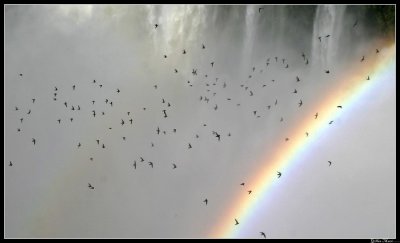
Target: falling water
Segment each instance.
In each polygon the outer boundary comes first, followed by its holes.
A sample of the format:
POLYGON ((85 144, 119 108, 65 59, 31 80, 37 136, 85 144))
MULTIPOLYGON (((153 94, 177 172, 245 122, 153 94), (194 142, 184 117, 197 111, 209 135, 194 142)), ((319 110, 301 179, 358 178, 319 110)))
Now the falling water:
POLYGON ((335 61, 340 41, 339 41, 342 30, 342 26, 343 18, 346 6, 323 5, 319 5, 317 8, 314 21, 314 26, 312 38, 312 60, 314 68, 320 68, 329 69, 330 65, 335 61), (330 35, 329 38, 325 36, 330 35), (321 37, 321 40, 318 38, 321 37))

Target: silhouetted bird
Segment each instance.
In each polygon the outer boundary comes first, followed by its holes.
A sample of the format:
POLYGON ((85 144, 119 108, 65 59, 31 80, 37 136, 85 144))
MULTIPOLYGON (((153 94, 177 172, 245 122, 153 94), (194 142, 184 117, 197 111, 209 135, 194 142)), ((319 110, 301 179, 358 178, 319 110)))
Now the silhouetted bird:
POLYGON ((253 93, 250 89, 249 93, 250 91, 250 96, 253 96, 253 93))
POLYGON ((205 202, 206 206, 208 202, 208 201, 207 197, 203 202, 205 202))
POLYGON ((275 57, 276 63, 278 58, 279 57, 275 57))
POLYGON ((21 131, 19 127, 17 130, 19 133, 21 131))
POLYGON ((305 60, 305 55, 303 51, 302 54, 303 60, 305 60))
POLYGON ((36 141, 33 137, 32 140, 32 141, 35 146, 36 141))
POLYGON ((325 70, 325 73, 330 73, 330 71, 329 70, 325 70))
POLYGON ((293 93, 297 93, 297 92, 296 88, 293 93))
POLYGON ((244 182, 239 185, 245 186, 244 185, 246 184, 244 182))
POLYGON ((211 62, 211 66, 213 67, 214 63, 215 62, 211 62))
POLYGON ((20 72, 19 76, 23 76, 22 72, 21 74, 20 72))
POLYGON ((164 116, 165 119, 167 117, 166 110, 163 110, 164 116))
POLYGON ((302 102, 302 100, 300 100, 299 104, 299 108, 303 103, 302 102))
POLYGON ((342 106, 337 106, 337 108, 342 108, 342 106))
POLYGON ((183 51, 183 54, 186 54, 185 48, 183 51))
POLYGON ((9 162, 9 166, 12 166, 13 165, 11 161, 9 162))
POLYGON ((94 189, 94 187, 89 183, 88 182, 88 186, 90 189, 94 189))
POLYGON ((152 162, 148 162, 148 163, 153 169, 153 163, 152 162))
POLYGON ((315 115, 315 119, 317 119, 318 115, 318 111, 315 115))
POLYGON ((333 123, 333 120, 332 120, 328 123, 331 124, 333 123))
POLYGON ((331 161, 328 161, 329 165, 330 167, 332 163, 331 161))
POLYGON ((121 90, 117 89, 117 93, 120 93, 120 91, 121 90))
POLYGON ((71 123, 73 120, 73 118, 70 118, 71 123))
POLYGON ((132 118, 129 120, 132 125, 133 120, 132 118))
POLYGON ((173 169, 177 168, 176 164, 173 163, 172 166, 173 164, 173 169))
POLYGON ((278 102, 276 98, 275 104, 276 106, 278 102))
POLYGON ((94 106, 95 101, 93 99, 92 103, 94 106))
POLYGON ((123 124, 125 123, 123 119, 121 119, 121 125, 125 125, 123 124))
POLYGON ((178 71, 179 70, 175 69, 175 73, 178 73, 178 71))
POLYGON ((277 174, 279 179, 281 176, 281 172, 278 171, 277 174))
POLYGON ((288 63, 285 68, 288 68, 289 67, 288 63))
POLYGON ((321 43, 321 36, 318 37, 318 38, 321 43))
POLYGON ((18 110, 20 109, 17 107, 15 107, 16 112, 18 110))
POLYGON ((380 50, 376 49, 376 53, 379 53, 379 51, 380 50))
POLYGON ((202 45, 202 49, 205 49, 205 45, 203 43, 202 45))
POLYGON ((283 120, 283 117, 281 117, 280 122, 284 121, 283 120))
POLYGON ((144 159, 141 157, 140 156, 141 162, 144 162, 144 159))
POLYGON ((218 106, 217 108, 217 103, 214 108, 214 110, 217 110, 218 106))
POLYGON ((72 86, 73 90, 75 90, 75 85, 72 86))
POLYGON ((262 237, 266 238, 266 236, 264 232, 260 232, 261 236, 264 236, 262 237))
POLYGON ((65 107, 67 107, 67 102, 64 102, 65 107))
POLYGON ((290 138, 286 138, 285 141, 288 141, 289 139, 290 138))
POLYGON ((99 146, 99 141, 101 141, 97 139, 96 141, 99 146))
POLYGON ((134 168, 135 170, 136 168, 136 162, 135 160, 133 164, 134 168))
POLYGON ((80 145, 82 144, 78 143, 78 148, 82 146, 80 145))
POLYGON ((188 145, 188 149, 191 149, 192 147, 190 143, 188 145))
POLYGON ((32 100, 34 104, 35 100, 35 99, 33 98, 32 100))
POLYGON ((324 36, 327 38, 331 36, 329 35, 324 36))
POLYGON ((158 135, 160 132, 160 130, 158 126, 156 131, 158 135))
POLYGON ((158 24, 153 25, 155 26, 155 30, 158 26, 158 24))
POLYGON ((56 120, 59 122, 60 125, 61 119, 56 120))
POLYGON ((236 218, 235 220, 235 225, 238 225, 239 223, 236 218))
POLYGON ((308 138, 309 133, 307 132, 305 133, 308 138))
POLYGON ((248 194, 251 194, 252 190, 250 190, 249 189, 248 194))
POLYGON ((101 84, 99 86, 101 89, 103 85, 101 84))
POLYGON ((362 63, 364 60, 364 55, 361 60, 362 63))
POLYGON ((102 146, 103 150, 105 147, 105 145, 103 143, 102 146))
POLYGON ((367 80, 370 80, 370 77, 368 75, 367 80))
POLYGON ((30 108, 27 114, 30 114, 31 112, 30 108))
POLYGON ((307 58, 306 65, 309 63, 307 58))
POLYGON ((301 81, 300 80, 298 76, 296 76, 296 77, 297 82, 301 81))
POLYGON ((96 80, 93 80, 93 83, 96 83, 96 80))
POLYGON ((167 55, 164 55, 164 58, 167 58, 167 55))

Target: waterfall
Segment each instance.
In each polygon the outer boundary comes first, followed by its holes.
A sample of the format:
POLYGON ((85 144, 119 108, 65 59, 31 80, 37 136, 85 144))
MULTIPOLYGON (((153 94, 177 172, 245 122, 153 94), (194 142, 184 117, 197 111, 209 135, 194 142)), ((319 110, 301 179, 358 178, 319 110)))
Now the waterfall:
POLYGON ((314 25, 312 39, 312 51, 311 60, 310 60, 315 68, 320 68, 329 69, 330 65, 334 63, 338 50, 340 41, 339 41, 342 30, 342 26, 343 18, 346 6, 323 5, 319 5, 317 8, 314 20, 314 25), (330 35, 330 38, 325 36, 330 35), (318 38, 321 37, 321 40, 318 38))

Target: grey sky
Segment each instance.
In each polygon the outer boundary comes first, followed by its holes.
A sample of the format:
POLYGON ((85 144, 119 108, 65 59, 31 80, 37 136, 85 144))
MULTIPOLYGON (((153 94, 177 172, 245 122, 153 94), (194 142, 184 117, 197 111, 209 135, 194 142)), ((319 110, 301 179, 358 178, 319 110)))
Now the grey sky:
MULTIPOLYGON (((359 65, 360 56, 375 48, 376 37, 365 39, 365 27, 361 22, 355 38, 348 31, 354 20, 352 13, 339 8, 330 8, 326 11, 342 12, 333 22, 326 23, 338 36, 332 36, 325 54, 331 66, 317 67, 318 57, 311 58, 316 46, 314 27, 306 28, 297 21, 297 17, 289 17, 285 7, 266 6, 263 14, 258 12, 258 6, 186 6, 102 5, 88 6, 29 5, 5 5, 5 146, 5 237, 140 237, 208 238, 214 227, 223 221, 225 211, 240 190, 247 193, 240 183, 255 175, 269 161, 259 161, 282 146, 287 133, 336 87, 340 75, 349 71, 349 64, 359 65), (304 64, 301 52, 306 54, 311 64, 304 64), (221 135, 221 142, 212 134, 213 130, 221 135), (329 76, 323 72, 324 67, 332 70, 329 76), (95 186, 94 190, 88 189, 88 182, 95 186), (300 99, 304 102, 302 108, 297 106, 300 99), (206 207, 203 202, 206 197, 210 201, 206 207), (192 69, 197 69, 197 76, 192 75, 192 69), (113 102, 113 106, 105 103, 106 99, 113 102), (169 117, 162 117, 164 108, 169 117), (302 80, 296 83, 296 75, 302 80), (135 160, 138 168, 132 168, 135 160), (157 135, 157 126, 162 132, 157 135)), ((282 176, 279 189, 266 198, 265 207, 256 208, 259 218, 242 226, 238 237, 259 238, 262 230, 270 238, 394 238, 396 226, 395 171, 395 71, 391 70, 393 79, 352 106, 302 155, 290 178, 282 176), (335 162, 329 168, 327 160, 335 162)))

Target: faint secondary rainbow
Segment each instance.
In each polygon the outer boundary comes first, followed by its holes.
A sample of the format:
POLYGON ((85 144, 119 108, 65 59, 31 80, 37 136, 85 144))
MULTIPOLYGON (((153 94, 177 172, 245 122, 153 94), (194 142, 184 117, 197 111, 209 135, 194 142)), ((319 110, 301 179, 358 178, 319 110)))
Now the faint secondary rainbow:
POLYGON ((266 166, 257 171, 250 181, 246 182, 250 187, 255 189, 253 192, 253 197, 249 197, 240 193, 234 200, 236 203, 229 207, 223 215, 221 221, 219 221, 210 236, 214 238, 236 238, 241 231, 243 225, 247 224, 266 195, 270 195, 277 186, 277 171, 282 172, 282 179, 291 170, 296 163, 296 158, 302 153, 319 137, 329 128, 329 121, 333 120, 347 110, 353 106, 373 88, 383 84, 381 81, 390 78, 396 78, 387 76, 393 74, 388 70, 395 70, 396 64, 396 48, 394 43, 388 47, 381 50, 380 56, 372 60, 366 65, 358 67, 356 72, 348 73, 342 76, 339 80, 334 92, 327 94, 322 102, 310 112, 306 114, 304 119, 293 129, 287 134, 293 134, 290 138, 290 142, 278 147, 273 153, 268 155, 261 159, 266 166), (318 119, 314 119, 315 110, 319 112, 318 119), (234 222, 235 217, 240 223, 237 227, 234 222), (342 105, 344 109, 338 109, 336 105, 342 105), (305 131, 308 131, 310 135, 306 138, 305 131), (343 90, 347 91, 343 95, 343 90), (370 80, 365 79, 369 76, 370 80))

